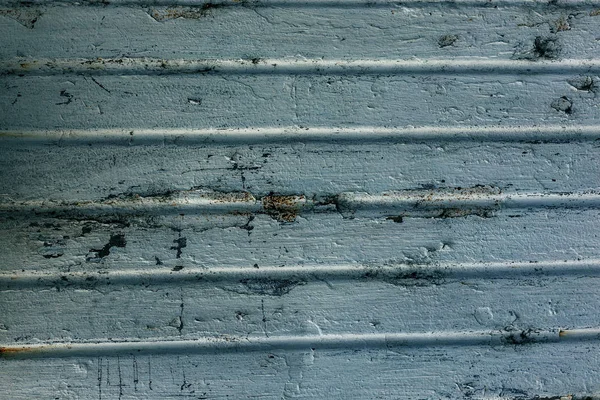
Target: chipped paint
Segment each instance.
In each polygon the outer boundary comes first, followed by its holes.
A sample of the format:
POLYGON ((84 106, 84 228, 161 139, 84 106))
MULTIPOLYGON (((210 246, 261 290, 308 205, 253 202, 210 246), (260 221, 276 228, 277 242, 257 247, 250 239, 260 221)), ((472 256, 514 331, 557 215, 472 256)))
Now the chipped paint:
POLYGON ((95 221, 101 223, 114 223, 126 227, 130 225, 129 219, 152 215, 193 215, 200 214, 246 216, 265 214, 281 222, 294 222, 300 214, 335 212, 347 217, 380 215, 388 220, 402 224, 405 217, 422 218, 461 218, 471 216, 490 218, 502 210, 515 210, 531 208, 579 207, 584 208, 598 208, 600 203, 600 195, 594 191, 583 193, 511 193, 492 186, 479 185, 469 188, 445 188, 408 190, 378 194, 354 193, 349 192, 326 196, 284 195, 268 194, 262 197, 248 192, 221 193, 194 189, 181 191, 170 191, 139 194, 130 192, 110 195, 102 201, 56 202, 42 202, 0 203, 0 212, 16 215, 25 215, 33 212, 40 216, 79 221, 95 221))
POLYGON ((282 195, 270 194, 262 198, 262 205, 264 210, 267 214, 280 221, 285 222, 294 222, 300 210, 306 199, 304 195, 282 195))
POLYGON ((223 4, 213 3, 204 3, 203 5, 195 7, 185 7, 181 6, 177 7, 155 8, 148 10, 148 14, 155 20, 159 22, 167 21, 180 18, 185 19, 197 19, 209 16, 217 9, 222 8, 223 4))
MULTIPOLYGON (((36 24, 39 19, 43 14, 42 10, 35 8, 19 8, 15 9, 0 9, 0 15, 14 20, 26 28, 30 29, 34 29, 36 24)), ((22 67, 27 70, 27 65, 22 67)))

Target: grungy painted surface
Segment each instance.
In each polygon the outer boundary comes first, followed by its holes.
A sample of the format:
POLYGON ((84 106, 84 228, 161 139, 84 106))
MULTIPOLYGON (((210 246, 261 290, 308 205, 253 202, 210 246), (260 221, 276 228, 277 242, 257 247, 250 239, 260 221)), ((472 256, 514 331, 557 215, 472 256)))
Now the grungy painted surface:
POLYGON ((600 2, 589 0, 409 0, 405 1, 289 0, 207 2, 203 0, 21 1, 0 0, 0 371, 3 380, 0 399, 462 399, 567 400, 600 398, 600 75, 600 2))

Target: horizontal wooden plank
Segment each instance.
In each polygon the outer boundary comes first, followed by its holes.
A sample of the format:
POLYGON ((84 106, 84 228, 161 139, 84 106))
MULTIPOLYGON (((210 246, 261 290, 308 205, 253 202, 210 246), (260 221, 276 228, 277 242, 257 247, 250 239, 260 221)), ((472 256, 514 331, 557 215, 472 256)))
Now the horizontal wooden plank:
POLYGON ((503 193, 500 188, 480 185, 472 188, 443 188, 396 191, 376 195, 365 193, 341 193, 320 198, 316 196, 311 199, 303 195, 280 195, 270 194, 258 199, 248 192, 232 193, 219 193, 196 190, 166 193, 161 196, 143 196, 131 194, 111 197, 100 202, 68 202, 36 201, 12 203, 0 203, 0 213, 14 217, 35 214, 65 219, 82 220, 88 219, 99 220, 104 218, 125 219, 140 217, 158 217, 178 215, 199 216, 251 215, 266 214, 280 221, 293 222, 297 217, 315 213, 337 212, 346 218, 365 217, 378 217, 448 218, 475 215, 486 218, 494 216, 501 210, 509 210, 516 213, 534 209, 600 209, 600 191, 590 191, 579 193, 503 193))
MULTIPOLYGON (((259 76, 191 75, 159 76, 105 76, 96 78, 83 76, 50 76, 0 77, 0 81, 5 89, 0 95, 0 107, 8 111, 0 115, 0 125, 6 130, 32 129, 181 128, 218 128, 302 126, 327 127, 378 126, 450 126, 485 125, 519 126, 528 120, 528 126, 542 124, 559 124, 568 126, 595 124, 600 116, 595 97, 595 86, 579 85, 578 75, 550 75, 541 76, 493 75, 371 76, 259 76)), ((597 82, 598 77, 590 77, 591 82, 597 82)))
POLYGON ((4 371, 9 377, 8 391, 13 399, 28 399, 42 397, 51 392, 54 397, 63 398, 131 399, 138 398, 158 399, 203 398, 263 398, 267 399, 328 397, 336 399, 357 398, 387 398, 410 399, 421 398, 452 399, 551 399, 564 400, 597 399, 598 385, 595 372, 600 366, 597 344, 583 343, 579 344, 535 345, 501 347, 389 349, 383 350, 325 350, 285 352, 276 350, 252 353, 207 354, 171 356, 167 355, 106 357, 84 357, 67 360, 56 359, 0 361, 4 371), (566 360, 578 359, 571 367, 565 369, 566 360))
POLYGON ((597 2, 576 2, 574 6, 565 1, 548 4, 529 2, 507 2, 466 2, 426 2, 424 7, 408 3, 354 3, 353 7, 335 7, 346 3, 295 2, 267 5, 242 2, 240 6, 231 7, 209 3, 193 6, 186 4, 170 6, 152 5, 126 7, 83 7, 60 4, 53 6, 6 7, 0 10, 0 17, 5 21, 0 26, 0 35, 3 39, 0 58, 79 58, 150 57, 168 59, 236 59, 279 58, 294 56, 318 59, 322 57, 337 59, 384 58, 497 57, 503 59, 552 59, 590 57, 600 57, 600 44, 597 40, 597 2))
MULTIPOLYGON (((355 279, 303 281, 301 276, 282 279, 275 277, 217 282, 199 279, 173 284, 149 284, 144 281, 137 285, 108 284, 97 282, 111 277, 110 272, 97 280, 89 280, 81 285, 70 285, 68 272, 51 287, 34 287, 0 291, 0 299, 5 308, 1 320, 0 341, 2 345, 28 345, 44 342, 93 342, 97 341, 203 339, 224 336, 238 343, 248 337, 280 337, 314 335, 350 335, 389 334, 392 343, 394 333, 415 333, 417 342, 432 332, 487 332, 485 337, 466 339, 468 345, 509 344, 547 340, 533 335, 527 340, 531 332, 550 332, 596 326, 600 314, 596 305, 599 300, 597 291, 598 275, 573 273, 561 276, 544 276, 543 271, 527 276, 493 279, 475 277, 455 278, 441 270, 432 273, 414 266, 389 277, 377 277, 377 265, 355 279), (489 333, 499 334, 501 339, 490 340, 489 333), (584 279, 589 285, 580 285, 584 279)), ((324 347, 344 347, 345 340, 342 336, 339 344, 325 342, 324 347)), ((292 337, 288 348, 310 345, 310 340, 319 341, 308 337, 309 344, 296 344, 292 337)), ((170 352, 168 348, 148 348, 145 352, 170 352)), ((427 347, 437 345, 434 339, 418 345, 427 347)), ((219 352, 228 350, 211 347, 200 351, 219 352)), ((442 342, 449 346, 460 345, 457 341, 442 342)), ((100 351, 83 347, 81 351, 92 353, 100 351)), ((55 356, 69 356, 68 349, 55 356)), ((260 349, 271 344, 256 344, 260 349)), ((137 351, 128 346, 124 352, 137 351)), ((587 336, 597 339, 597 333, 587 336)), ((110 347, 100 353, 110 353, 110 347)))
MULTIPOLYGON (((508 143, 431 140, 421 143, 348 143, 344 145, 298 140, 287 143, 180 145, 175 144, 127 145, 103 145, 102 141, 88 144, 84 141, 75 146, 46 145, 33 147, 26 142, 0 146, 0 184, 3 204, 18 203, 22 201, 73 202, 98 201, 139 196, 148 198, 192 190, 209 194, 250 192, 256 199, 270 194, 301 195, 308 199, 326 198, 346 192, 362 192, 376 194, 397 190, 470 188, 481 185, 502 190, 504 194, 581 192, 600 188, 599 149, 594 140, 565 143, 536 143, 547 132, 542 130, 531 137, 525 131, 523 143, 508 143), (534 143, 527 143, 528 136, 534 143)), ((551 140, 557 139, 557 135, 550 133, 551 140)), ((577 140, 577 131, 571 139, 577 140)))
POLYGON ((594 259, 596 255, 598 209, 564 210, 541 209, 536 212, 509 210, 485 216, 467 212, 446 213, 435 217, 389 217, 344 219, 340 214, 297 215, 295 222, 282 221, 275 215, 176 216, 170 217, 152 216, 61 219, 4 220, 2 232, 4 251, 0 266, 3 271, 40 270, 54 273, 68 271, 80 273, 88 271, 150 268, 159 265, 169 270, 190 267, 250 267, 254 265, 271 267, 280 265, 356 263, 360 265, 381 264, 426 264, 474 262, 547 261, 557 260, 594 259))
MULTIPOLYGON (((201 281, 207 285, 209 281, 214 284, 270 281, 306 283, 316 281, 326 281, 330 282, 362 279, 379 280, 394 284, 405 284, 405 286, 425 286, 429 284, 442 284, 447 280, 492 279, 521 279, 535 277, 585 276, 592 277, 600 274, 599 260, 589 259, 576 261, 552 261, 548 262, 530 261, 526 262, 446 263, 420 264, 414 263, 390 262, 379 265, 369 263, 297 265, 287 266, 238 267, 232 266, 188 267, 184 268, 152 267, 112 269, 109 271, 105 269, 74 271, 67 271, 49 268, 45 270, 24 270, 0 273, 0 290, 11 290, 33 288, 90 288, 93 281, 93 287, 102 288, 111 285, 142 285, 147 286, 176 284, 201 281)), ((294 287, 273 287, 272 290, 257 289, 256 294, 283 295, 294 287)))

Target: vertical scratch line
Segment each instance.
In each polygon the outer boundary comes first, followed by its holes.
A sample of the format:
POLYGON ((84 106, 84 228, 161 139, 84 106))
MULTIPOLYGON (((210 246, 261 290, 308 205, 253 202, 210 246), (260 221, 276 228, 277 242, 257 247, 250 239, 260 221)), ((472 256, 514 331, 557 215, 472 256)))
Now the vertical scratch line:
POLYGON ((102 358, 100 357, 99 356, 97 361, 98 363, 98 372, 97 376, 98 382, 98 399, 101 400, 102 400, 102 358))
POLYGON ((263 326, 263 330, 266 337, 268 338, 269 336, 267 332, 267 327, 266 323, 267 321, 264 306, 264 299, 261 299, 262 318, 263 326))
POLYGON ((178 329, 180 335, 182 335, 182 331, 184 327, 184 301, 183 288, 181 288, 180 297, 181 295, 180 312, 180 317, 179 315, 180 323, 178 329))
POLYGON ((137 385, 139 381, 138 367, 136 358, 133 355, 133 377, 134 387, 134 391, 137 392, 137 385))
POLYGON ((123 393, 122 374, 120 363, 120 358, 121 357, 117 356, 118 366, 119 384, 119 400, 122 398, 123 393))
POLYGON ((148 384, 149 390, 153 390, 152 385, 151 365, 151 362, 152 361, 148 360, 148 384))

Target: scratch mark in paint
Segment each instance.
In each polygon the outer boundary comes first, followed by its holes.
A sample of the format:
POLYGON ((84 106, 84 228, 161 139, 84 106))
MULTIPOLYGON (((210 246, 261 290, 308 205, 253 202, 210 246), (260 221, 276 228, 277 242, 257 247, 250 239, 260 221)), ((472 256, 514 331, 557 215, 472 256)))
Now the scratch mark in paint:
POLYGON ((134 391, 137 392, 137 385, 139 382, 139 377, 137 361, 134 355, 133 357, 133 375, 134 391))
POLYGON ((268 338, 269 336, 267 332, 267 324, 266 326, 267 321, 265 312, 264 303, 264 299, 261 299, 262 320, 263 324, 263 330, 266 337, 268 338))
POLYGON ((99 400, 103 399, 102 398, 102 359, 100 356, 97 361, 98 363, 98 371, 97 375, 98 383, 98 396, 99 400))

